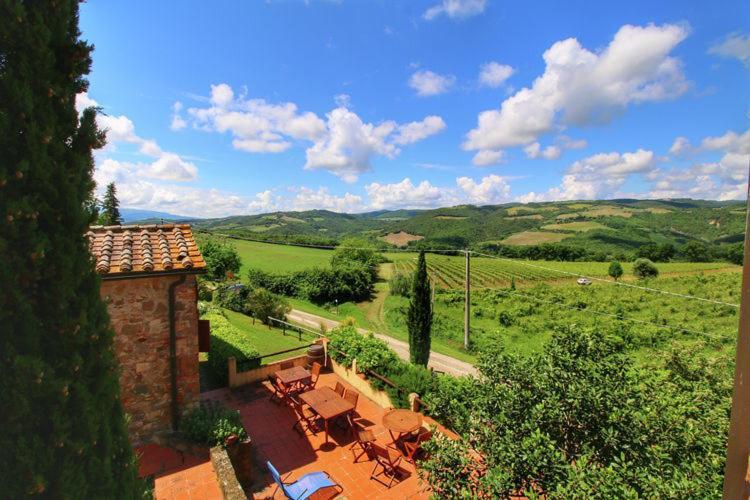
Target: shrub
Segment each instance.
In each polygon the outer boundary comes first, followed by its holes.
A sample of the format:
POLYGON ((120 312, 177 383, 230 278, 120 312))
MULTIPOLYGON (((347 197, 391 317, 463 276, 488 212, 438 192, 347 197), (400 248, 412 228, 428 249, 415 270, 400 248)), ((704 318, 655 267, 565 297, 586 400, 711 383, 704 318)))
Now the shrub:
POLYGON ((198 300, 203 301, 209 302, 213 300, 213 289, 205 279, 199 279, 197 284, 198 290, 198 300))
POLYGON ((238 329, 233 326, 221 312, 214 309, 208 312, 203 318, 211 321, 211 348, 208 354, 208 364, 209 368, 219 382, 226 384, 228 376, 228 358, 233 357, 237 360, 238 368, 247 369, 259 366, 260 362, 257 358, 260 354, 257 350, 238 329))
POLYGON ((411 292, 412 285, 410 277, 399 273, 396 273, 389 281, 389 287, 391 295, 396 295, 405 297, 409 297, 411 292))
POLYGON ((659 272, 657 268, 652 261, 648 259, 640 258, 634 262, 633 267, 633 273, 637 278, 642 279, 654 278, 658 276, 659 272))
POLYGON ((366 335, 358 333, 354 327, 348 326, 332 330, 329 335, 331 351, 331 355, 335 361, 347 367, 351 367, 352 360, 356 358, 358 369, 362 371, 371 370, 383 375, 387 372, 389 366, 399 362, 398 358, 385 342, 376 338, 371 334, 366 335))
POLYGON ((269 323, 271 317, 283 320, 286 320, 286 315, 291 309, 287 301, 280 297, 262 288, 258 288, 250 292, 245 303, 245 312, 260 320, 265 324, 269 323))
POLYGON ((221 307, 237 312, 245 313, 247 300, 251 291, 250 288, 243 284, 239 283, 231 283, 229 284, 224 284, 218 287, 213 295, 215 302, 221 307))
POLYGON ((201 253, 206 263, 208 277, 214 280, 220 281, 225 279, 228 272, 238 273, 241 265, 241 260, 239 255, 233 246, 219 242, 213 239, 208 239, 199 243, 201 253))
POLYGON ((190 441, 198 444, 210 446, 223 445, 226 438, 233 434, 243 440, 247 435, 238 412, 221 406, 215 406, 205 407, 201 406, 188 413, 180 422, 180 429, 190 441))
POLYGON ((612 277, 616 282, 623 274, 623 269, 621 264, 617 261, 612 261, 608 269, 608 273, 610 277, 612 277))

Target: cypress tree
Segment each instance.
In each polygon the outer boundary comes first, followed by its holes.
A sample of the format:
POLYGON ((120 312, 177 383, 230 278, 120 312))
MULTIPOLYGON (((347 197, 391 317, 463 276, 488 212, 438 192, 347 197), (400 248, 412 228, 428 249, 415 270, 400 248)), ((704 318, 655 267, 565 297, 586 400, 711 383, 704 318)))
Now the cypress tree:
POLYGON ((407 317, 407 322, 410 350, 410 358, 412 363, 427 366, 430 354, 432 317, 431 291, 424 251, 419 254, 417 267, 412 282, 412 290, 407 317))
POLYGON ((79 38, 77 0, 24 1, 0 0, 0 183, 0 284, 0 358, 3 364, 0 379, 0 496, 14 499, 36 494, 48 498, 135 498, 143 493, 126 428, 126 422, 119 398, 118 369, 112 347, 113 337, 105 304, 101 301, 99 279, 94 272, 85 235, 92 214, 88 206, 94 185, 92 148, 102 147, 105 138, 95 125, 96 109, 86 109, 79 118, 75 105, 76 94, 87 90, 92 47, 79 38))
POLYGON ((105 195, 102 202, 102 209, 99 218, 99 223, 106 226, 113 225, 120 225, 122 221, 119 210, 119 202, 116 196, 116 187, 114 182, 110 182, 107 186, 105 195))

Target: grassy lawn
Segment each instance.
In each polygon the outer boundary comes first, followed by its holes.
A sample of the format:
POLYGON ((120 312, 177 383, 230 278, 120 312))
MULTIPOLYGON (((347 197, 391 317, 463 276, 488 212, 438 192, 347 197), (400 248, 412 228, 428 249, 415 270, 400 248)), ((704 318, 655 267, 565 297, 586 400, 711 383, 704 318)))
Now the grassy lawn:
MULTIPOLYGON (((224 311, 230 323, 247 336, 250 341, 262 355, 308 345, 313 341, 309 335, 303 335, 302 341, 298 340, 297 333, 295 332, 284 335, 282 329, 276 328, 270 328, 257 321, 253 325, 253 319, 246 315, 225 309, 224 311)), ((262 363, 266 364, 297 355, 303 354, 304 350, 263 358, 262 363)))

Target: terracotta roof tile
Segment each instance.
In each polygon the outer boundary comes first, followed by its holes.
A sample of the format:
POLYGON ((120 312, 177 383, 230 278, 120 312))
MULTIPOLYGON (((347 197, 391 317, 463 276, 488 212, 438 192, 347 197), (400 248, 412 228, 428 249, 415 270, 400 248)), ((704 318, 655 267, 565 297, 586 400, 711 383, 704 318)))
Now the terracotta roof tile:
POLYGON ((199 271, 205 269, 206 265, 193 236, 191 228, 188 224, 163 224, 156 225, 91 226, 87 234, 92 254, 95 260, 95 269, 100 274, 108 276, 129 273, 152 273, 168 271, 199 271))

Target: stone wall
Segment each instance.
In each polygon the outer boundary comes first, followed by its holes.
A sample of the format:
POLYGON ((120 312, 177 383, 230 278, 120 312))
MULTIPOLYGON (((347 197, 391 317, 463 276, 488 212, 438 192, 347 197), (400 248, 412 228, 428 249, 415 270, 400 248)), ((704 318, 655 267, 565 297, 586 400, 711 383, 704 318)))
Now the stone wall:
MULTIPOLYGON (((156 434, 171 430, 171 391, 169 329, 169 285, 180 279, 180 276, 161 276, 102 281, 101 294, 107 303, 113 329, 115 333, 114 346, 121 370, 120 383, 121 397, 125 411, 130 417, 129 429, 132 441, 137 444, 150 441, 156 434)), ((175 291, 176 346, 177 360, 178 402, 181 414, 197 405, 200 395, 199 378, 197 293, 195 276, 187 275, 184 284, 178 286, 175 291)))

